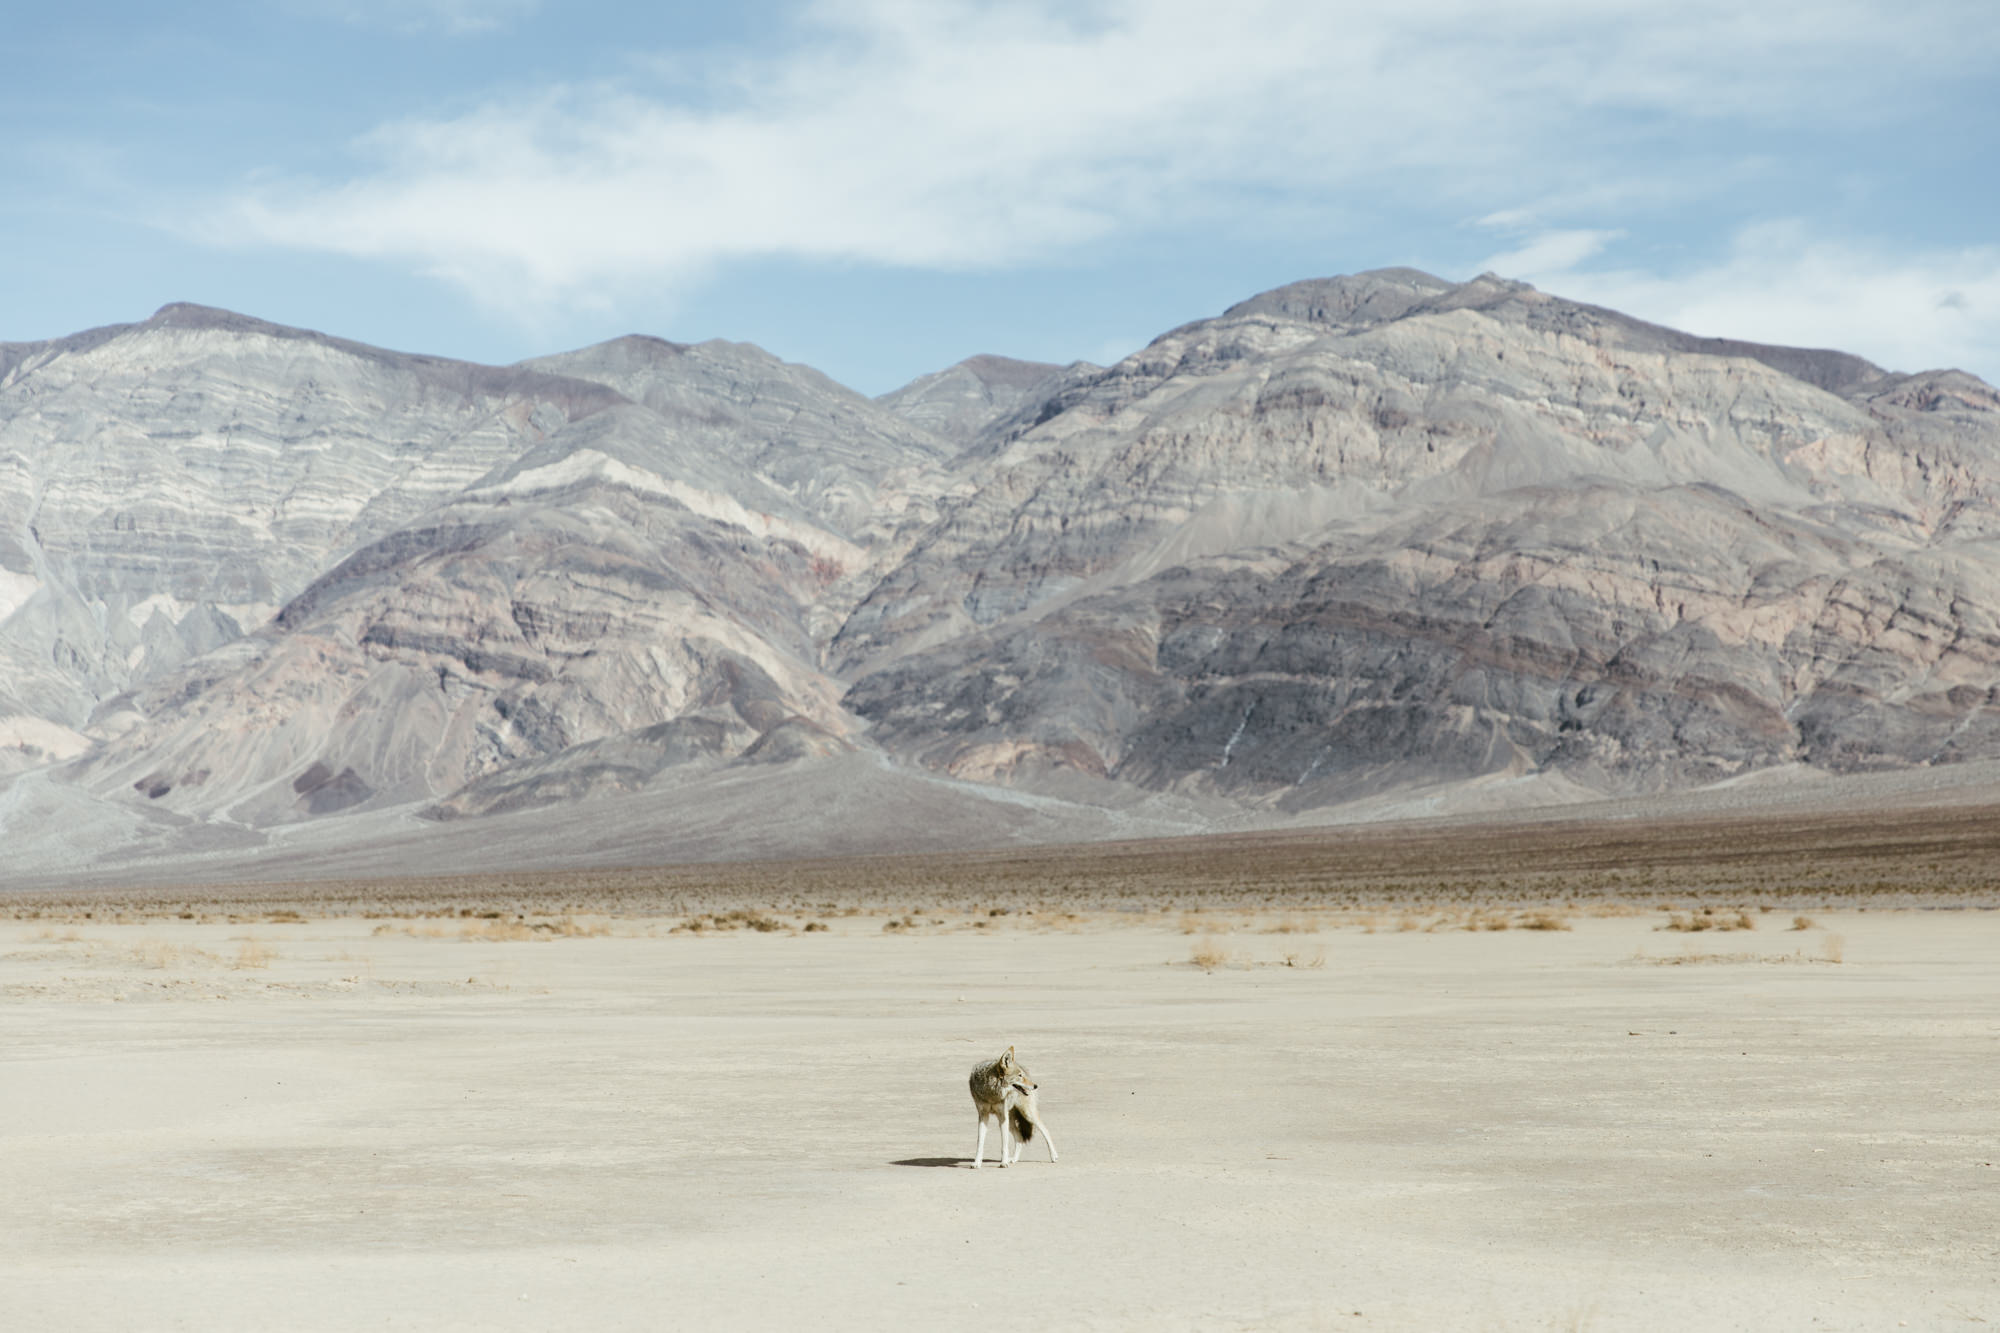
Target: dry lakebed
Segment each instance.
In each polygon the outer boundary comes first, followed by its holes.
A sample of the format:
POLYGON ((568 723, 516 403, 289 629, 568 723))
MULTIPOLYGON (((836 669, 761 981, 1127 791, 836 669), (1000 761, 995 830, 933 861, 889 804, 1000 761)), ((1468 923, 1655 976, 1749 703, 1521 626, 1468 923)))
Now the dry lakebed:
POLYGON ((1066 880, 1050 852, 1033 895, 965 866, 929 886, 869 870, 844 895, 824 867, 733 871, 742 901, 696 876, 658 889, 601 879, 306 888, 234 887, 10 896, 0 931, 0 1320, 9 1329, 605 1329, 797 1327, 1573 1329, 1978 1328, 2000 1320, 2000 922, 1967 874, 1933 896, 1817 889, 1819 907, 1767 885, 1674 893, 1670 874, 1594 896, 1564 884, 1424 892, 1382 883, 1259 894, 1166 884, 1155 902, 1089 890, 1110 851, 1066 880), (1012 1043, 1035 1075, 1060 1162, 1037 1141, 1014 1168, 966 1170, 976 1134, 965 1071, 1012 1043))

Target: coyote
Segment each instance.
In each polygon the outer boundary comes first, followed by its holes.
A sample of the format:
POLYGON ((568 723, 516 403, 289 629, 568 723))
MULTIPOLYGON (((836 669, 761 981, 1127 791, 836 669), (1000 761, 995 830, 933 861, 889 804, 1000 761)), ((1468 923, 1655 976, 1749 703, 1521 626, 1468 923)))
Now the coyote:
POLYGON ((999 1120, 1001 1132, 1001 1167, 1019 1160, 1022 1149, 1039 1128, 1048 1147, 1051 1162, 1057 1161, 1057 1151, 1037 1110, 1035 1095, 1037 1085, 1016 1058, 1012 1045, 998 1059, 977 1065, 971 1072, 969 1086, 979 1119, 973 1170, 981 1168, 989 1118, 999 1120))

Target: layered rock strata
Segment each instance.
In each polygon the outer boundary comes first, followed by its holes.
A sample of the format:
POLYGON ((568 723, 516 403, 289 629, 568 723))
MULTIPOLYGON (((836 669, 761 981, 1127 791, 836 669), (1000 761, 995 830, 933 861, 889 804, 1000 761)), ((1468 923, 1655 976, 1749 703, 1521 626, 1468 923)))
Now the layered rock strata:
POLYGON ((1662 792, 1794 764, 1840 773, 2000 757, 2000 395, 1960 371, 1896 375, 1847 354, 1694 337, 1489 276, 1465 283, 1391 270, 1285 286, 1168 333, 1113 367, 974 358, 872 401, 748 345, 628 338, 503 369, 395 353, 195 306, 49 343, 0 345, 0 778, 32 769, 151 821, 239 833, 398 809, 462 819, 715 780, 862 751, 948 778, 1027 789, 1147 792, 1277 818, 1395 790, 1535 777, 1589 793, 1662 792))

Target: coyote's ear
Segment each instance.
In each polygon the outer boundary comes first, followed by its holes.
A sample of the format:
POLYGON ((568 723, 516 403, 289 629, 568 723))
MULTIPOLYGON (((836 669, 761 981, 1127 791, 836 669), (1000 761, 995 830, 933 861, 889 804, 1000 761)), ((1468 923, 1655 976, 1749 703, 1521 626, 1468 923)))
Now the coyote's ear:
POLYGON ((1015 1047, 1010 1045, 1002 1058, 1009 1061, 1015 1059, 1015 1047))

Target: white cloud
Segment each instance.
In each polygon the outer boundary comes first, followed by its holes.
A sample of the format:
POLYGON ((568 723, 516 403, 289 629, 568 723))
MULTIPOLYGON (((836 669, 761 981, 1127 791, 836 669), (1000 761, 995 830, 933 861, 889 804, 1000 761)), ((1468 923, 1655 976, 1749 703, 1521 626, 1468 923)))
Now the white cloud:
MULTIPOLYGON (((1077 7, 1023 0, 830 0, 807 9, 787 48, 714 65, 703 84, 549 87, 499 98, 464 116, 384 124, 357 146, 366 165, 348 181, 267 184, 226 201, 198 226, 211 239, 328 251, 410 264, 461 284, 488 304, 520 310, 608 301, 631 282, 680 282, 725 262, 772 258, 961 269, 1005 266, 1181 218, 1240 214, 1246 189, 1297 200, 1407 191, 1552 194, 1598 174, 1586 146, 1603 122, 1623 116, 1816 125, 1877 115, 1924 72, 1973 67, 2000 49, 1985 0, 1905 0, 1891 12, 1880 0, 1687 0, 1670 7, 1644 0, 1425 0, 1339 5, 1277 0, 1105 0, 1077 7), (1837 76, 1867 68, 1866 83, 1837 76)), ((1560 267, 1585 260, 1612 232, 1578 230, 1516 260, 1560 267)), ((498 14, 508 0, 428 0, 418 13, 498 14)))
POLYGON ((1515 250, 1492 256, 1481 265, 1481 269, 1509 276, 1525 273, 1565 272, 1602 251, 1608 243, 1623 235, 1621 231, 1597 229, 1572 229, 1544 231, 1515 250))
POLYGON ((1740 231, 1722 260, 1683 272, 1658 273, 1632 268, 1588 268, 1579 260, 1561 263, 1560 246, 1550 247, 1553 264, 1501 267, 1498 256, 1489 267, 1558 294, 1603 305, 1694 333, 1793 345, 1836 348, 1857 353, 1894 370, 1911 371, 1953 366, 1988 375, 2000 362, 2000 246, 1902 253, 1816 236, 1800 221, 1761 223, 1740 231))

